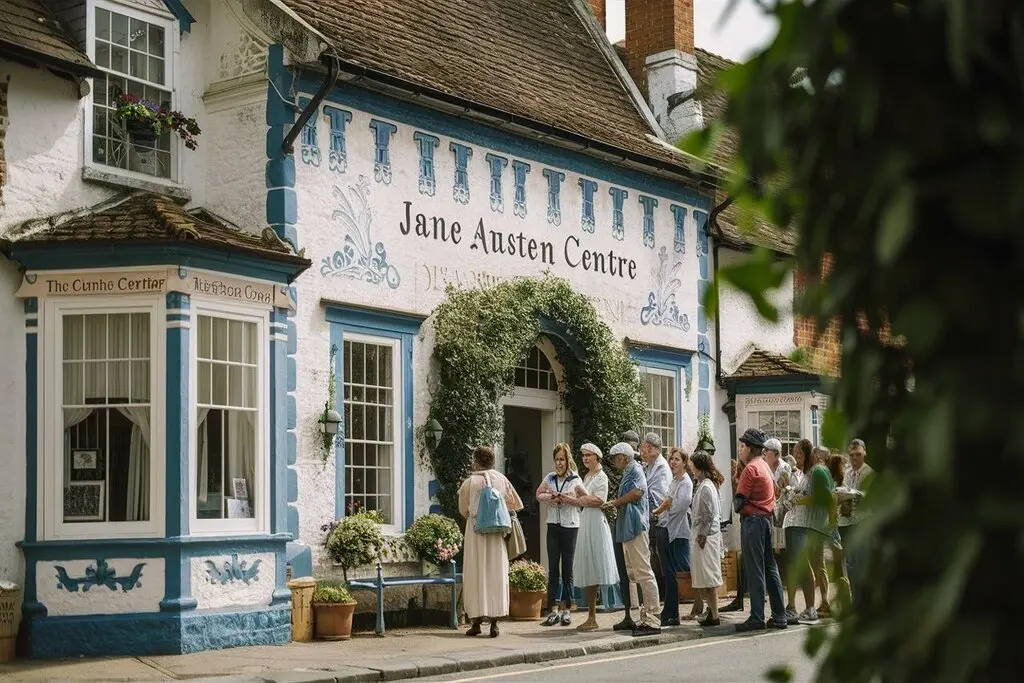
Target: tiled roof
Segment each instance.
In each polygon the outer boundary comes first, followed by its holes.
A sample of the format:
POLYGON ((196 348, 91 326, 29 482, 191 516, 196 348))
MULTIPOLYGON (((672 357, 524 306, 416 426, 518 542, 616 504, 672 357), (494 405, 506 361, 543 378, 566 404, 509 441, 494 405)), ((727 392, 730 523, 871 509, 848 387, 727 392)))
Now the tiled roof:
MULTIPOLYGON (((720 232, 720 240, 728 245, 742 248, 749 245, 762 246, 782 253, 791 254, 795 251, 796 235, 794 230, 780 229, 732 204, 717 217, 717 226, 720 232)), ((731 61, 697 47, 695 52, 698 68, 698 83, 696 95, 701 104, 705 121, 720 120, 724 118, 727 106, 727 96, 716 84, 718 73, 735 65, 731 61)), ((720 166, 728 167, 736 156, 739 146, 738 134, 731 127, 723 132, 711 154, 712 160, 720 166)), ((715 204, 721 203, 726 197, 720 192, 715 204)))
POLYGON ((734 372, 729 375, 727 379, 744 379, 787 376, 792 375, 816 375, 813 370, 795 362, 784 356, 755 347, 747 357, 734 372))
POLYGON ((308 267, 311 263, 301 254, 297 254, 267 226, 260 235, 246 232, 203 209, 188 211, 170 198, 144 192, 132 192, 97 206, 87 211, 28 221, 13 228, 0 239, 0 245, 5 247, 62 243, 110 243, 114 242, 158 244, 172 244, 190 241, 226 251, 245 252, 267 259, 308 267))
POLYGON ((348 0, 339 3, 318 0, 278 0, 327 38, 341 60, 387 75, 414 86, 513 115, 526 120, 655 161, 676 173, 690 174, 694 163, 680 151, 647 137, 654 132, 614 68, 612 50, 603 51, 586 22, 596 22, 593 16, 581 16, 574 7, 584 4, 569 0, 348 0))
POLYGON ((20 60, 43 64, 54 69, 80 76, 92 76, 101 74, 97 68, 64 29, 52 14, 37 0, 3 0, 0 4, 0 55, 6 55, 20 60))

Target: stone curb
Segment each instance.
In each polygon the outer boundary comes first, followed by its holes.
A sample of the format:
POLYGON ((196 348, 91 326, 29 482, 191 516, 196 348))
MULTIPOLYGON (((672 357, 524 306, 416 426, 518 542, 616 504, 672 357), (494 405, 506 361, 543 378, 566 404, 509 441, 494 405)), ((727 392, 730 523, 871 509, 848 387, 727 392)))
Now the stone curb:
POLYGON ((330 670, 269 672, 263 675, 250 677, 232 676, 191 679, 219 683, 365 683, 440 676, 456 673, 582 657, 666 645, 709 637, 727 635, 734 632, 734 624, 724 623, 719 627, 663 633, 656 636, 633 638, 615 636, 586 643, 577 642, 532 648, 520 651, 494 649, 468 652, 462 655, 424 657, 418 660, 404 659, 393 661, 370 662, 355 666, 343 665, 330 670))

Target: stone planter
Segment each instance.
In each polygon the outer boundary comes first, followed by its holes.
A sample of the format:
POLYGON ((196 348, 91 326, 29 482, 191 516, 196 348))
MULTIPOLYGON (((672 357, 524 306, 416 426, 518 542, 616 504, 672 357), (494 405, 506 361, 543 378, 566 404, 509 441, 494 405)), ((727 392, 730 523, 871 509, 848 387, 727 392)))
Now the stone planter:
POLYGON ((357 602, 349 603, 312 603, 315 620, 315 635, 317 639, 328 640, 346 640, 351 637, 353 617, 357 602))
POLYGON ((510 589, 509 616, 509 620, 520 621, 540 620, 541 611, 546 595, 546 591, 518 591, 514 589, 510 589))

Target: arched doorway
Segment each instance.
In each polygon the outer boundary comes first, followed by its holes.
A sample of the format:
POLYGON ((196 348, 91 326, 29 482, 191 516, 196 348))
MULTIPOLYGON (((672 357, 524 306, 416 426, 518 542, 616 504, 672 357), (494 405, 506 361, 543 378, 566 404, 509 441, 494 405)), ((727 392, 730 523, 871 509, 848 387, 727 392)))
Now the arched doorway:
POLYGON ((508 476, 523 499, 525 507, 519 518, 526 537, 529 557, 547 566, 547 556, 544 532, 547 513, 546 505, 537 502, 534 494, 542 479, 551 468, 551 453, 557 443, 569 440, 571 432, 570 416, 560 400, 559 391, 563 381, 562 366, 558 363, 554 345, 543 335, 514 369, 513 390, 499 401, 504 417, 504 442, 496 447, 496 467, 508 476))

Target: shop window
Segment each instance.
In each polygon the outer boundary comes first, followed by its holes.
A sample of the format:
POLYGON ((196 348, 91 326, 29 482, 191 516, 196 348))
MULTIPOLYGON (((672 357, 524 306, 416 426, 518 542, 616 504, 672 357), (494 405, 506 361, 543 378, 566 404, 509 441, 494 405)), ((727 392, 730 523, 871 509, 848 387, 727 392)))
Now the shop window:
POLYGON ((87 135, 87 150, 93 163, 164 178, 172 178, 175 139, 173 131, 165 130, 148 146, 133 144, 121 123, 114 120, 117 97, 122 94, 133 94, 156 105, 173 109, 172 63, 173 55, 173 21, 116 4, 97 1, 91 6, 90 55, 106 76, 94 79, 91 104, 90 131, 87 135))
POLYGON ((345 477, 344 500, 347 514, 364 508, 380 511, 386 525, 399 525, 401 508, 400 428, 401 424, 401 369, 399 363, 400 341, 391 339, 345 334, 344 343, 343 373, 345 448, 345 477))
POLYGON ((264 326, 261 319, 220 313, 199 313, 196 317, 196 367, 195 516, 198 521, 197 527, 255 529, 264 515, 263 474, 267 461, 260 429, 264 386, 261 352, 264 347, 264 326), (205 520, 227 520, 204 524, 205 520))
POLYGON ((769 410, 767 411, 751 411, 747 413, 747 423, 749 427, 756 427, 765 433, 767 437, 779 439, 783 447, 782 457, 792 454, 798 441, 802 438, 801 432, 802 424, 802 414, 800 410, 769 410))
POLYGON ((641 375, 644 385, 647 404, 647 418, 641 435, 651 432, 658 434, 661 438, 663 447, 663 453, 667 454, 669 449, 676 445, 677 426, 676 421, 677 394, 676 379, 676 373, 661 370, 653 368, 641 368, 641 375))

